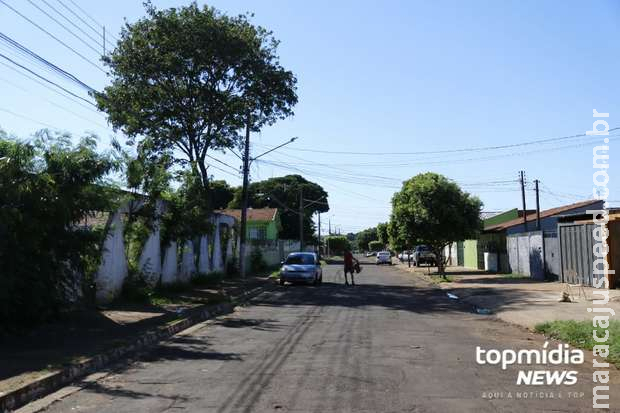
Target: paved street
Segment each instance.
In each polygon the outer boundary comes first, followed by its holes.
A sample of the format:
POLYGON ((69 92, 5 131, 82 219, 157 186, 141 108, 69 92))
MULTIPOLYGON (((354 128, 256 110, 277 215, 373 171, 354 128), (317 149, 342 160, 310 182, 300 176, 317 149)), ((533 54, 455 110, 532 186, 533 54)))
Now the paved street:
POLYGON ((472 313, 457 301, 448 299, 442 291, 428 287, 397 269, 366 264, 355 287, 343 287, 340 266, 327 266, 324 270, 324 285, 320 287, 288 286, 258 297, 253 304, 228 317, 210 322, 157 348, 139 361, 51 405, 49 412, 274 412, 398 412, 591 411, 591 360, 587 358, 576 386, 516 386, 517 367, 503 371, 497 366, 478 366, 475 361, 475 348, 541 348, 543 342, 540 337, 472 313), (483 392, 504 392, 504 399, 490 400, 483 398, 483 392), (569 392, 586 392, 582 399, 571 399, 569 392), (517 399, 518 393, 535 391, 528 399, 517 399), (555 398, 540 400, 541 395, 555 398))

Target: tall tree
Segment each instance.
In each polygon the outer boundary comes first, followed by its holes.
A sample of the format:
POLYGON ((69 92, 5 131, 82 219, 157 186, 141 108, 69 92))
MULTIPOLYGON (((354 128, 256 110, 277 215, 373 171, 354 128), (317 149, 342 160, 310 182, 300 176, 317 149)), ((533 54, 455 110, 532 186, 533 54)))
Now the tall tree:
MULTIPOLYGON (((303 195, 305 206, 303 216, 303 223, 304 241, 314 241, 314 225, 312 219, 312 215, 317 212, 327 212, 329 208, 327 193, 320 185, 309 181, 299 175, 288 175, 283 177, 278 177, 252 183, 248 187, 249 206, 255 208, 269 207, 279 208, 283 228, 280 237, 287 239, 299 239, 299 222, 300 190, 303 195), (313 203, 308 201, 319 201, 313 203)), ((234 208, 239 208, 241 204, 241 190, 238 189, 230 206, 234 208)))
MULTIPOLYGON (((483 203, 477 198, 461 190, 457 184, 441 175, 431 172, 417 175, 403 183, 403 188, 392 197, 392 221, 401 234, 405 232, 421 242, 430 246, 437 257, 439 273, 443 275, 445 268, 445 261, 443 257, 444 247, 451 243, 474 237, 481 227, 480 213, 483 203)), ((414 239, 405 237, 407 241, 414 239)))
POLYGON ((186 7, 158 10, 149 1, 145 4, 147 16, 134 23, 126 23, 115 49, 103 59, 110 70, 112 82, 103 92, 95 94, 99 109, 106 112, 113 127, 122 130, 129 138, 130 145, 140 139, 143 149, 155 157, 165 154, 172 155, 177 162, 197 175, 205 189, 208 185, 207 151, 232 148, 239 144, 239 131, 249 122, 253 131, 293 114, 292 107, 297 101, 295 76, 280 65, 276 51, 279 42, 264 28, 251 24, 246 15, 230 17, 209 6, 199 7, 195 2, 186 7))
POLYGON ((377 237, 378 239, 384 247, 389 243, 388 230, 388 224, 386 223, 379 223, 376 228, 377 232, 377 237))

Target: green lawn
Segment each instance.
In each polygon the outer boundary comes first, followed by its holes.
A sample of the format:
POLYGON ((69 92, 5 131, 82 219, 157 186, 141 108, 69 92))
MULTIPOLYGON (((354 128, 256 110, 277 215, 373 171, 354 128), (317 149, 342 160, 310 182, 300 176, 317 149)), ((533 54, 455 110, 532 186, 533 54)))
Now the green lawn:
MULTIPOLYGON (((582 349, 591 350, 596 343, 593 339, 592 332, 594 328, 591 321, 578 321, 571 320, 567 321, 557 321, 541 323, 535 326, 536 331, 543 333, 549 337, 563 341, 582 349)), ((609 338, 606 343, 600 343, 609 345, 609 354, 608 361, 613 363, 620 367, 620 321, 614 320, 610 322, 609 331, 609 338)), ((604 337, 605 333, 600 327, 597 327, 599 337, 604 337)))

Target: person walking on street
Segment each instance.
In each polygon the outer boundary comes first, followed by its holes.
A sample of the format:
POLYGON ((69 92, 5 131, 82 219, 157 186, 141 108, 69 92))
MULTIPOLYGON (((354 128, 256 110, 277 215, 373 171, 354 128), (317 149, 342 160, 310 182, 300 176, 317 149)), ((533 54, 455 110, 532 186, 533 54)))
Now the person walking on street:
POLYGON ((344 254, 344 269, 345 281, 345 285, 349 285, 347 276, 347 272, 351 274, 351 284, 355 286, 354 278, 355 268, 354 261, 359 264, 358 260, 356 260, 350 250, 347 249, 344 254))

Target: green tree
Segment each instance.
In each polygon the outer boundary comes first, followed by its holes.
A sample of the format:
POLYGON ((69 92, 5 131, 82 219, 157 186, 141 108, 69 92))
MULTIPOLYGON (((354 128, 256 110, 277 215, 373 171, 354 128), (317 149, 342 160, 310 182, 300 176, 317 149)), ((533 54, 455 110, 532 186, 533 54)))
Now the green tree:
POLYGON ((235 189, 230 186, 226 181, 222 180, 212 180, 209 185, 209 192, 211 196, 211 202, 214 209, 222 209, 226 208, 233 199, 235 193, 235 189))
POLYGON ((356 242, 359 248, 363 250, 367 250, 368 248, 369 242, 378 240, 377 232, 376 228, 369 228, 356 233, 356 242))
POLYGON ((239 131, 249 122, 252 130, 256 131, 292 114, 292 108, 297 102, 296 77, 281 66, 276 53, 278 42, 267 29, 250 24, 246 15, 229 17, 208 6, 200 8, 195 2, 186 7, 158 10, 147 1, 146 6, 147 16, 134 23, 126 23, 115 49, 103 60, 110 70, 112 81, 101 93, 95 94, 99 109, 106 112, 113 127, 121 130, 129 137, 128 144, 141 140, 143 152, 148 156, 158 158, 164 153, 173 158, 176 163, 197 174, 203 187, 207 189, 209 179, 207 159, 208 150, 226 150, 239 144, 239 131))
MULTIPOLYGON (((261 208, 265 207, 278 208, 281 214, 282 229, 280 236, 285 239, 299 239, 299 224, 300 190, 303 195, 305 207, 303 214, 303 221, 304 241, 314 242, 315 227, 311 217, 318 212, 323 213, 329 211, 328 194, 320 185, 309 181, 299 175, 288 175, 251 183, 248 188, 248 205, 253 208, 261 208)), ((241 188, 238 188, 230 205, 233 208, 241 208, 241 188)))
MULTIPOLYGON (((448 244, 476 236, 481 227, 480 213, 483 203, 477 198, 461 190, 456 183, 439 174, 429 172, 417 175, 403 183, 403 188, 392 197, 392 220, 395 224, 399 233, 415 234, 415 239, 430 246, 437 257, 439 273, 443 275, 445 270, 444 249, 448 244)), ((414 237, 410 235, 403 238, 409 241, 414 237)))
POLYGON ((350 241, 348 240, 346 236, 334 235, 325 237, 325 245, 327 249, 327 246, 331 255, 341 255, 347 250, 351 249, 350 241))
POLYGON ((373 240, 375 241, 370 241, 368 244, 368 249, 371 251, 375 252, 382 251, 384 248, 384 244, 377 240, 373 240))
POLYGON ((104 232, 102 228, 95 229, 84 226, 84 218, 94 211, 109 211, 113 209, 119 192, 108 186, 105 177, 117 167, 112 157, 96 153, 96 142, 93 136, 87 136, 76 145, 71 145, 71 137, 67 135, 55 135, 42 130, 31 144, 14 140, 0 139, 0 329, 33 324, 50 318, 66 306, 67 295, 73 295, 81 285, 88 298, 94 291, 90 288, 100 255, 104 232))
POLYGON ((385 246, 389 243, 388 228, 388 224, 386 223, 379 223, 376 228, 377 235, 378 241, 379 241, 385 246))

